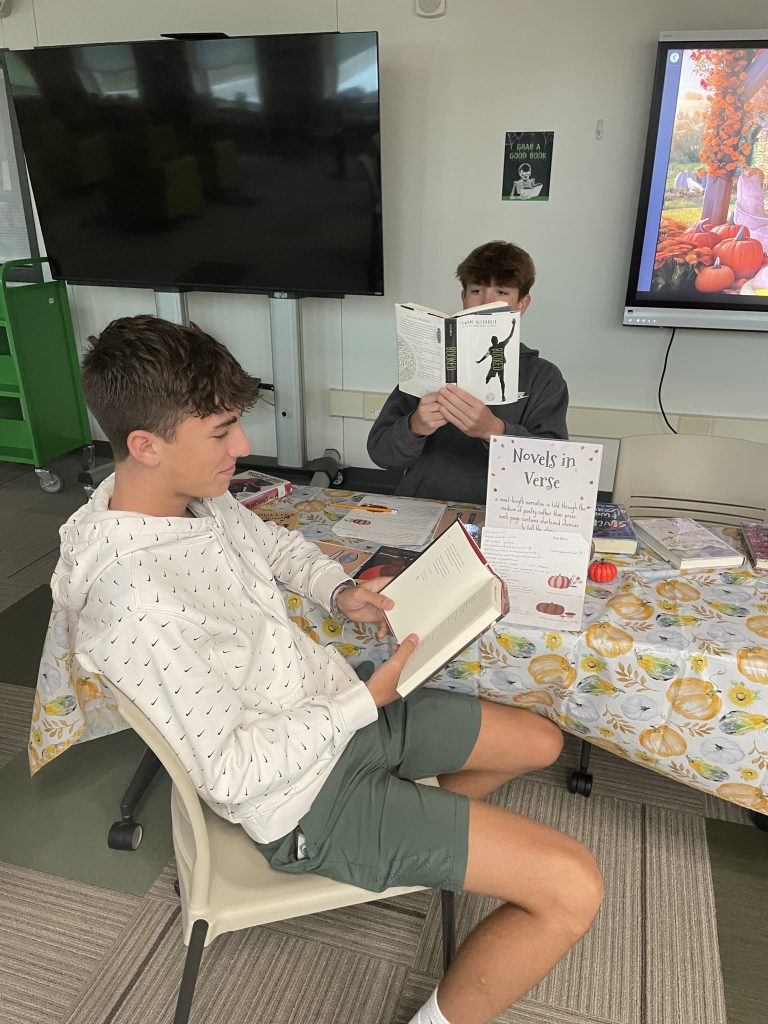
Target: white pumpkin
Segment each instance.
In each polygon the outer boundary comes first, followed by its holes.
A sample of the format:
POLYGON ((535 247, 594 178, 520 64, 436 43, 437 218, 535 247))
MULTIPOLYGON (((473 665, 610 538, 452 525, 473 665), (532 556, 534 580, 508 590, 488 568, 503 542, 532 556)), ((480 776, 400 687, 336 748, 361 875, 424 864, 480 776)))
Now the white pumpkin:
POLYGON ((627 697, 621 704, 621 710, 625 717, 632 720, 649 721, 658 718, 658 705, 652 698, 633 694, 627 697))
POLYGON ((739 744, 732 740, 724 738, 720 739, 709 737, 702 741, 700 751, 703 757, 710 761, 721 764, 735 764, 742 760, 745 755, 739 744))

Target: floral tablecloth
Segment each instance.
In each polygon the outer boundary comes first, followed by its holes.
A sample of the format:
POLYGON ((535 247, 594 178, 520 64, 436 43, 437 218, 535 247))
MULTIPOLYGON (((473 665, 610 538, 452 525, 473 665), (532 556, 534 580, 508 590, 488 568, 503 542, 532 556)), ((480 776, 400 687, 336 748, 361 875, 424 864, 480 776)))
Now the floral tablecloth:
MULTIPOLYGON (((634 557, 608 556, 620 571, 612 585, 588 585, 582 629, 576 633, 497 623, 444 668, 427 684, 539 712, 557 722, 564 730, 679 781, 768 814, 768 576, 745 569, 681 574, 643 548, 634 557)), ((66 636, 57 637, 58 624, 52 619, 46 649, 55 653, 41 667, 29 749, 33 771, 74 743, 125 728, 108 693, 103 692, 99 679, 73 678, 66 636)), ((289 612, 297 624, 319 643, 332 643, 365 676, 389 655, 390 642, 377 639, 374 625, 338 621, 306 598, 285 590, 289 612)), ((301 487, 268 507, 298 510, 302 532, 308 539, 341 542, 330 530, 347 510, 330 507, 333 501, 360 501, 362 493, 301 487)), ((720 532, 732 544, 740 546, 739 531, 725 526, 720 532)), ((355 547, 375 550, 376 545, 350 541, 355 547)))

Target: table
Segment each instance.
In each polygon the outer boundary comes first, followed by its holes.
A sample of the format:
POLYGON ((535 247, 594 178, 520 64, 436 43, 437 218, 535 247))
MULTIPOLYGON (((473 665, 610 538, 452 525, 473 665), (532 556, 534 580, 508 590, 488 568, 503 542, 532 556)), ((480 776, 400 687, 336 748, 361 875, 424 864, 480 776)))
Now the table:
MULTIPOLYGON (((768 576, 745 569, 679 573, 642 547, 635 556, 606 556, 620 569, 617 579, 609 585, 588 585, 581 631, 548 630, 497 623, 444 668, 427 685, 532 710, 556 721, 565 731, 669 777, 755 810, 768 813, 768 576)), ((97 679, 73 679, 66 674, 66 650, 60 650, 54 674, 43 666, 35 703, 29 753, 33 772, 72 744, 126 727, 97 679)), ((377 639, 375 625, 339 621, 308 599, 284 589, 290 616, 314 641, 333 644, 364 675, 389 656, 389 641, 377 639)), ((341 541, 330 529, 347 511, 329 506, 333 501, 358 502, 363 493, 296 486, 291 494, 268 507, 298 510, 302 532, 308 539, 341 541)), ((727 526, 718 531, 731 543, 740 547, 739 531, 727 526)), ((51 624, 46 650, 56 643, 56 623, 51 624)), ((350 541, 349 545, 374 551, 377 545, 350 541)))

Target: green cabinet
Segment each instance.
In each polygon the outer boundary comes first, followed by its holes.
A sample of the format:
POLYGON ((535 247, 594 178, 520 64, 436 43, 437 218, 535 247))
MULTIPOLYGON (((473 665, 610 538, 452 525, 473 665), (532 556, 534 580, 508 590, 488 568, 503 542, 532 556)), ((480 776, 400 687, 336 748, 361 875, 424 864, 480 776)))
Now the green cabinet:
MULTIPOLYGON (((8 284, 7 273, 12 267, 48 262, 43 259, 31 259, 15 260, 0 264, 0 461, 27 463, 43 469, 50 460, 74 450, 91 444, 91 433, 80 384, 80 373, 65 284, 61 280, 24 284, 8 284)), ((58 490, 56 486, 46 487, 41 475, 43 489, 58 490)))

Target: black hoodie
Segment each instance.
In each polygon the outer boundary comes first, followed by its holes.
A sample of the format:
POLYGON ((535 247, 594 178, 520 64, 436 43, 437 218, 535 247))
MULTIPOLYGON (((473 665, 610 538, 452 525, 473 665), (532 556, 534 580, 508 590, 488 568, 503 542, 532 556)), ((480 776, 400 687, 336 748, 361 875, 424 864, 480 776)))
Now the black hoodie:
MULTIPOLYGON (((419 400, 396 389, 389 396, 370 432, 367 447, 370 458, 382 468, 403 471, 403 476, 396 488, 396 494, 452 501, 461 501, 484 504, 486 499, 488 442, 469 437, 451 424, 447 424, 428 437, 414 436, 409 429, 409 417, 417 408, 419 400)), ((566 417, 568 402, 567 386, 558 368, 540 357, 537 351, 520 344, 519 392, 523 397, 511 404, 489 407, 495 416, 504 421, 506 435, 568 440, 566 417)))

